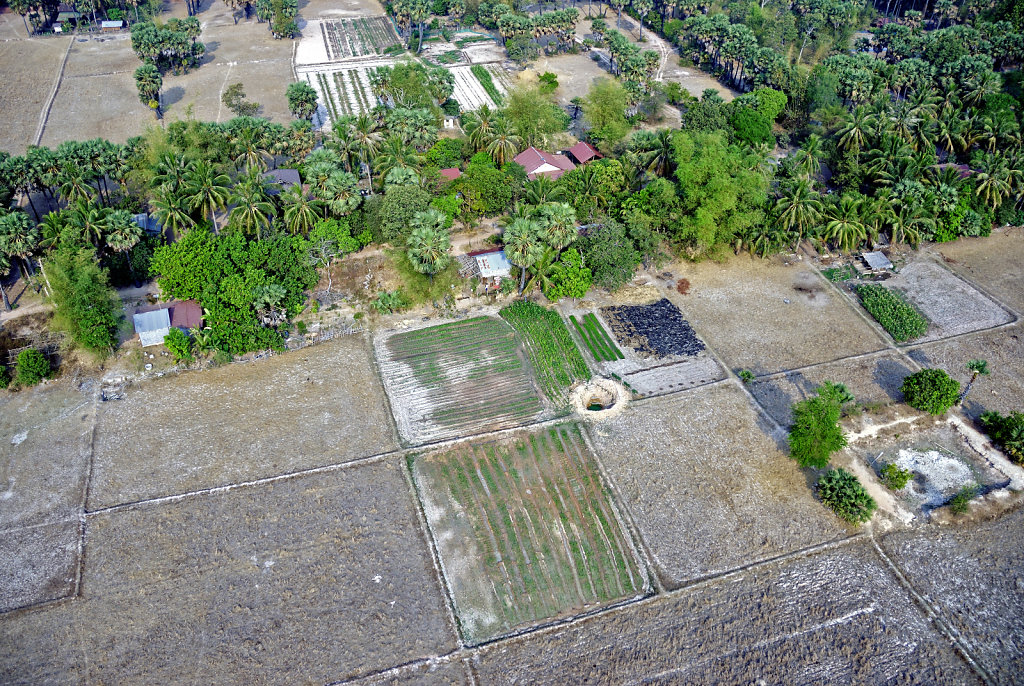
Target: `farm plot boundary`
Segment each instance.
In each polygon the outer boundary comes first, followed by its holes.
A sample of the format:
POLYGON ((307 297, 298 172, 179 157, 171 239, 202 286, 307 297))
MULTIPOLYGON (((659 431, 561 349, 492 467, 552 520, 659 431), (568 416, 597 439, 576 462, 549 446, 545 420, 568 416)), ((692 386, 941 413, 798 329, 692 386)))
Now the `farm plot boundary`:
POLYGON ((622 529, 595 464, 577 425, 564 425, 533 434, 520 434, 504 441, 465 444, 447 452, 408 459, 412 475, 423 504, 464 638, 472 643, 489 640, 526 625, 578 613, 615 600, 643 595, 649 588, 628 535, 622 529))

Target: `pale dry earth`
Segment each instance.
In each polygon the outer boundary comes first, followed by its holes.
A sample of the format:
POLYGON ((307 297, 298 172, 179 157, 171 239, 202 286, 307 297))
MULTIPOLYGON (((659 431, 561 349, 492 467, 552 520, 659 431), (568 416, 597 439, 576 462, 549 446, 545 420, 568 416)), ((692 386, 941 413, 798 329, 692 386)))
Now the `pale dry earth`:
POLYGON ((1020 228, 1007 228, 994 231, 991 236, 984 238, 967 238, 931 247, 943 258, 947 258, 946 265, 973 282, 1018 313, 1024 313, 1024 261, 1020 258, 1024 250, 1024 231, 1020 228))
POLYGON ((366 340, 358 334, 297 352, 245 364, 235 364, 200 373, 188 373, 145 382, 126 390, 124 399, 101 403, 97 428, 90 509, 187 492, 327 465, 394 450, 396 444, 384 393, 374 371, 366 340))
POLYGON ((0 149, 12 154, 24 154, 28 146, 34 143, 41 113, 48 102, 61 64, 72 39, 66 37, 26 39, 21 17, 6 10, 0 17, 7 20, 4 25, 0 25, 0 35, 5 35, 9 29, 13 35, 0 43, 0 72, 3 78, 3 95, 0 99, 0 149))

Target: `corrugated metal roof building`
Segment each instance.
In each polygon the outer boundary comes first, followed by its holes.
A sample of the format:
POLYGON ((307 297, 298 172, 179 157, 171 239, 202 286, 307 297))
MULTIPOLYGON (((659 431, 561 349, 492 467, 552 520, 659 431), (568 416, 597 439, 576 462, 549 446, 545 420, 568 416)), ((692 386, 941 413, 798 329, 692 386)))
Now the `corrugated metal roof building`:
POLYGON ((170 308, 166 308, 145 312, 136 313, 133 317, 134 327, 140 338, 141 346, 145 347, 162 344, 171 327, 170 316, 170 308))

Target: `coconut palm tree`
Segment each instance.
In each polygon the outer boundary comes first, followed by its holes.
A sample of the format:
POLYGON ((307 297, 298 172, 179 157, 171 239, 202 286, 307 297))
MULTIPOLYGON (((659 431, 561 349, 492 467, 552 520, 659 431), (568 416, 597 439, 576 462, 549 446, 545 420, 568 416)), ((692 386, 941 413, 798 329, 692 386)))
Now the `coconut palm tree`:
POLYGON ((864 147, 876 124, 876 118, 866 106, 859 104, 842 124, 836 132, 837 138, 837 147, 841 150, 857 153, 864 147))
POLYGON ((527 270, 543 255, 543 247, 538 224, 532 220, 521 218, 517 218, 510 222, 503 232, 504 248, 505 255, 510 262, 520 268, 521 274, 519 293, 521 294, 525 288, 527 270))
POLYGON ((446 268, 451 261, 450 250, 450 237, 445 227, 446 215, 433 208, 415 213, 411 222, 412 231, 407 241, 409 260, 418 272, 428 275, 432 281, 435 274, 446 268))
POLYGON ((274 205, 270 200, 266 182, 260 170, 254 167, 235 185, 229 201, 236 206, 231 211, 229 217, 230 223, 247 235, 255 235, 257 240, 261 240, 263 233, 272 223, 277 211, 274 205))
POLYGON ((383 137, 377 130, 377 123, 369 116, 362 114, 355 121, 352 126, 352 138, 357 146, 358 154, 360 161, 366 168, 371 191, 373 186, 372 169, 372 163, 377 154, 383 137))
POLYGON ((384 176, 392 169, 399 167, 415 168, 421 163, 422 158, 407 146, 400 137, 393 135, 387 139, 376 157, 375 162, 379 177, 384 176))
POLYGON ((464 118, 464 129, 472 144, 476 152, 483 150, 487 145, 492 135, 496 116, 492 111, 488 105, 482 105, 480 109, 475 112, 467 113, 464 118))
POLYGON ((196 224, 189 212, 188 205, 179 192, 168 183, 159 187, 155 192, 151 204, 154 214, 162 226, 171 231, 174 236, 179 236, 196 224))
POLYGON ((893 243, 905 243, 915 248, 920 242, 922 233, 934 229, 934 220, 924 214, 922 208, 903 205, 896 210, 888 214, 885 222, 890 230, 890 238, 893 243))
POLYGON ((969 393, 975 381, 979 375, 990 375, 990 370, 987 361, 983 359, 979 359, 969 361, 966 366, 967 370, 971 372, 972 376, 960 394, 956 404, 961 405, 969 393))
POLYGON ((807 179, 800 179, 786 190, 776 203, 775 210, 777 215, 776 224, 785 230, 795 232, 797 244, 802 239, 805 232, 820 221, 822 210, 822 204, 819 194, 812 189, 807 179))
POLYGON ((844 194, 826 210, 827 221, 824 227, 823 237, 833 242, 842 250, 852 250, 867 238, 867 231, 864 225, 860 220, 861 200, 849 194, 844 194))
POLYGON ((486 149, 488 153, 497 165, 501 166, 513 159, 523 145, 523 139, 515 134, 513 126, 506 117, 498 117, 495 121, 493 131, 490 136, 486 149))
POLYGON ((319 213, 322 207, 322 203, 310 197, 299 184, 294 184, 279 196, 283 209, 283 217, 287 230, 293 234, 307 235, 320 218, 319 213))
POLYGON ((230 179, 226 174, 218 173, 210 163, 200 160, 192 165, 186 172, 183 181, 185 192, 183 199, 190 208, 210 217, 215 233, 220 231, 216 216, 216 210, 226 207, 230 194, 230 179))

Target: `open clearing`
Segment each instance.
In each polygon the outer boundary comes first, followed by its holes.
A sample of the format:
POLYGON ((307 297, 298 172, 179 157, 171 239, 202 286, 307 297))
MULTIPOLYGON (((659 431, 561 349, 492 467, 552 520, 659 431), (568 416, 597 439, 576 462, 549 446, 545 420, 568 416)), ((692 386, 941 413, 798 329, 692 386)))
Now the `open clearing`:
POLYGON ((908 354, 922 366, 942 368, 964 385, 971 377, 965 366, 969 360, 984 359, 989 363, 990 376, 979 376, 961 409, 974 420, 985 410, 995 410, 1005 413, 1022 410, 1024 395, 1024 326, 1018 325, 1009 328, 981 333, 977 335, 913 347, 908 354))
POLYGON ((935 340, 992 327, 1012 321, 1013 316, 996 303, 966 282, 930 260, 918 259, 908 264, 896 275, 880 284, 902 293, 929 321, 928 333, 917 342, 935 340))
POLYGON ((94 470, 89 505, 91 509, 276 475, 385 452, 396 448, 385 401, 365 340, 356 334, 300 351, 246 364, 234 364, 217 369, 149 381, 127 390, 123 399, 101 404, 95 442, 94 470))
POLYGON ((453 649, 454 641, 425 541, 419 529, 412 498, 397 459, 166 504, 90 516, 87 533, 88 554, 81 598, 61 605, 3 617, 0 635, 0 682, 179 683, 187 660, 187 674, 198 683, 264 683, 270 674, 275 682, 322 684, 453 649))
POLYGON ((1024 313, 1024 290, 1021 286, 1024 281, 1024 232, 1019 227, 994 231, 991 236, 984 238, 964 238, 951 243, 936 245, 933 249, 946 259, 949 266, 997 297, 1002 303, 1014 309, 1019 313, 1024 313))
POLYGON ((628 538, 623 532, 577 426, 569 425, 531 434, 518 434, 498 442, 468 444, 450 452, 417 458, 413 463, 413 474, 440 556, 465 639, 473 643, 534 623, 575 613, 603 603, 643 593, 647 584, 636 563, 628 538))
POLYGON ((792 421, 791 405, 812 396, 826 380, 845 384, 854 397, 857 404, 870 406, 902 401, 903 397, 900 389, 903 379, 914 371, 902 357, 892 352, 884 352, 868 356, 810 367, 787 373, 757 379, 747 386, 759 403, 781 426, 788 427, 792 421))
POLYGON ((525 357, 513 328, 493 317, 477 317, 409 331, 388 332, 375 338, 376 354, 401 437, 413 445, 525 424, 539 419, 544 409, 537 390, 526 367, 525 357))
POLYGON ((915 587, 937 607, 944 621, 951 624, 997 684, 1019 684, 1024 653, 1020 624, 1024 609, 1024 555, 1020 542, 1020 534, 1024 521, 1024 509, 997 520, 946 529, 932 528, 927 530, 892 534, 882 539, 882 546, 915 587))
POLYGON ((709 262, 680 265, 674 270, 677 276, 688 278, 691 285, 688 295, 671 295, 695 329, 733 370, 745 368, 759 375, 787 370, 881 349, 884 343, 872 328, 857 316, 851 304, 835 292, 810 267, 797 263, 787 266, 781 258, 763 260, 742 256, 730 260, 726 265, 709 262))
POLYGON ((71 40, 65 37, 26 39, 20 16, 8 11, 2 17, 16 19, 18 34, 14 39, 0 42, 0 72, 3 76, 3 95, 0 99, 0 133, 0 149, 11 154, 24 154, 28 146, 35 143, 35 138, 41 113, 47 103, 59 69, 71 40))
POLYGON ((848 528, 815 499, 799 466, 777 448, 764 419, 756 414, 744 393, 731 382, 630 405, 620 416, 591 428, 596 450, 641 533, 665 585, 669 587, 848 535, 848 528))
MULTIPOLYGON (((473 661, 479 683, 582 683, 605 684, 672 683, 698 684, 943 683, 973 684, 979 682, 949 646, 949 641, 935 632, 894 577, 890 575, 869 544, 857 543, 804 558, 760 567, 731 578, 606 613, 569 627, 559 628, 484 648, 473 661)), ((1000 616, 1019 617, 1020 602, 1000 616)))

